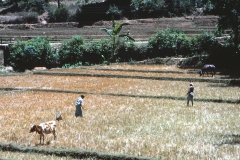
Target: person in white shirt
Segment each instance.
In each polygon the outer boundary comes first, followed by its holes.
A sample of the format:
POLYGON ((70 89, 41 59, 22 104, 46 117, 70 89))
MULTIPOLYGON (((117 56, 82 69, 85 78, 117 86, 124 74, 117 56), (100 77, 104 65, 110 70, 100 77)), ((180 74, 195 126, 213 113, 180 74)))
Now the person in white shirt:
POLYGON ((83 95, 82 95, 77 99, 76 104, 75 118, 79 117, 83 117, 83 110, 82 112, 83 104, 83 100, 85 96, 83 95))
POLYGON ((188 95, 187 98, 187 106, 189 106, 189 101, 193 102, 192 103, 192 107, 193 105, 194 91, 193 83, 190 83, 189 86, 187 94, 188 95))

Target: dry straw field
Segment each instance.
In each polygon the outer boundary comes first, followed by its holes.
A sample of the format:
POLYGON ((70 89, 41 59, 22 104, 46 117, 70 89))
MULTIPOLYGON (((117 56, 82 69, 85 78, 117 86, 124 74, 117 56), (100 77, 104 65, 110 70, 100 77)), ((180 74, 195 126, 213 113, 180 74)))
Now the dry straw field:
MULTIPOLYGON (((194 107, 186 107, 186 100, 182 100, 162 98, 154 98, 154 96, 162 96, 185 97, 189 83, 188 81, 176 81, 124 78, 95 77, 93 76, 61 76, 32 74, 32 72, 23 75, 9 76, 0 76, 0 104, 0 119, 1 123, 0 138, 0 142, 5 143, 14 143, 25 146, 35 146, 39 148, 67 148, 105 152, 116 154, 122 154, 174 160, 179 159, 228 159, 235 160, 240 159, 240 105, 233 103, 225 103, 207 102, 203 99, 216 99, 233 100, 240 99, 240 88, 236 86, 230 86, 222 83, 194 82, 194 77, 199 78, 197 74, 187 74, 187 70, 181 70, 173 66, 147 65, 112 65, 108 66, 95 66, 98 70, 92 68, 56 69, 44 72, 61 72, 101 74, 137 75, 176 77, 193 77, 193 81, 195 88, 195 99, 200 98, 202 101, 195 101, 194 107), (31 124, 54 120, 56 110, 61 109, 64 120, 57 122, 57 140, 53 141, 53 135, 47 135, 45 141, 45 145, 38 145, 39 141, 39 135, 28 133, 31 124), (75 106, 75 102, 80 93, 85 93, 84 110, 84 117, 75 119, 74 116, 75 106), (139 72, 142 70, 157 71, 179 71, 179 73, 151 73, 139 72), (136 70, 136 72, 124 71, 118 71, 113 69, 129 69, 136 70), (52 92, 55 90, 70 91, 75 92, 52 92), (30 89, 39 89, 39 91, 25 90, 30 89), (11 88, 16 90, 6 90, 6 88, 11 88), (141 95, 147 95, 150 97, 141 97, 141 95), (108 95, 104 93, 113 93, 113 95, 108 95), (45 90, 53 90, 48 92, 45 90)), ((39 154, 34 154, 5 151, 0 151, 0 157, 7 158, 14 158, 30 160, 35 159, 61 159, 61 157, 39 154)), ((223 76, 217 75, 214 77, 203 77, 209 79, 227 78, 223 76)), ((73 159, 70 157, 62 157, 62 159, 73 159)))

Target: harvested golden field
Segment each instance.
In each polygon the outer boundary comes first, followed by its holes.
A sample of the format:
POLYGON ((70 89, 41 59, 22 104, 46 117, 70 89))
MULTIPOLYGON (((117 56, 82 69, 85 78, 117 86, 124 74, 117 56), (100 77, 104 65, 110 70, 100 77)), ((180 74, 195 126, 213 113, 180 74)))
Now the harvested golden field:
MULTIPOLYGON (((0 77, 1 87, 16 88, 29 88, 52 89, 69 90, 73 91, 86 92, 109 93, 114 93, 129 94, 140 95, 163 96, 178 96, 182 97, 186 95, 189 83, 190 82, 178 81, 169 81, 149 80, 139 79, 117 78, 110 78, 92 77, 70 76, 55 76, 35 75, 31 75, 17 76, 0 77)), ((239 87, 234 87, 228 86, 224 84, 213 84, 205 82, 194 82, 195 91, 195 98, 204 98, 227 99, 236 99, 240 97, 240 91, 239 87)))
MULTIPOLYGON (((84 117, 75 119, 74 116, 76 100, 80 94, 72 93, 62 93, 39 91, 9 91, 8 93, 0 94, 0 119, 1 121, 0 142, 5 143, 16 143, 25 146, 35 146, 39 148, 70 148, 82 150, 88 150, 118 154, 118 153, 139 156, 143 156, 155 158, 176 159, 231 159, 236 160, 240 158, 239 149, 240 144, 239 127, 240 118, 239 116, 240 108, 239 104, 206 102, 203 98, 222 99, 240 99, 240 88, 220 83, 194 82, 195 92, 195 98, 201 98, 204 100, 195 102, 193 107, 187 107, 185 100, 153 98, 145 98, 125 96, 116 96, 104 95, 104 93, 113 93, 129 95, 152 95, 182 97, 186 97, 187 88, 190 82, 182 81, 167 81, 143 79, 113 78, 70 76, 57 76, 28 74, 20 76, 0 76, 0 88, 30 88, 68 90, 83 92, 93 92, 93 94, 85 94, 84 105, 84 117), (57 122, 57 139, 55 142, 52 135, 45 136, 45 145, 39 145, 39 135, 32 133, 28 133, 31 124, 37 124, 55 119, 55 113, 57 109, 61 110, 63 117, 62 121, 57 122)), ((17 157, 25 159, 39 159, 39 154, 30 155, 21 153, 4 152, 0 151, 0 157, 9 158, 13 158, 17 157)), ((152 70, 151 66, 141 66, 141 70, 152 70)), ((60 72, 69 72, 78 69, 64 69, 60 72)), ((51 156, 53 157, 44 156, 50 159, 59 159, 59 157, 51 156)), ((180 74, 175 73, 175 77, 181 77, 186 74, 180 74)), ((93 73, 99 74, 99 70, 90 70, 93 73)), ((123 74, 122 71, 114 74, 123 74)), ((80 70, 85 72, 84 68, 80 70)), ((160 72, 158 76, 162 76, 160 72)), ((162 70, 161 66, 158 67, 162 70)))

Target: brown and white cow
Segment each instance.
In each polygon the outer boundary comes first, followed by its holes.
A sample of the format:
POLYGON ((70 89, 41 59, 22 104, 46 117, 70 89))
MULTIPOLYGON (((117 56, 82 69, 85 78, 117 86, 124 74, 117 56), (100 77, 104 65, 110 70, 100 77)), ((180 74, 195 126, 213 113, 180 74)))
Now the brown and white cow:
POLYGON ((200 76, 204 76, 204 74, 207 74, 208 76, 209 72, 212 76, 215 75, 216 71, 215 70, 215 66, 212 64, 205 64, 201 70, 199 72, 200 76))
POLYGON ((40 134, 40 145, 43 138, 43 145, 44 143, 44 135, 46 134, 50 134, 51 132, 54 136, 54 141, 56 138, 56 121, 48 121, 50 122, 45 122, 38 125, 35 124, 31 126, 30 131, 29 129, 29 133, 35 132, 39 134, 40 134))

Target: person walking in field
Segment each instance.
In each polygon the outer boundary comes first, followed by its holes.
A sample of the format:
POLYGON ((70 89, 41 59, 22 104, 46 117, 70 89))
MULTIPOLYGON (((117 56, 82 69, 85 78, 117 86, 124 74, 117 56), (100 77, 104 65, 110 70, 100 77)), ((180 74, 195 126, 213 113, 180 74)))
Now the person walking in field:
POLYGON ((77 99, 76 103, 75 118, 79 117, 83 117, 83 110, 82 112, 83 104, 83 100, 85 96, 83 95, 82 95, 77 99))
POLYGON ((192 103, 192 107, 193 105, 194 92, 194 88, 193 83, 190 83, 189 86, 187 94, 187 106, 189 106, 189 101, 193 102, 192 103))

